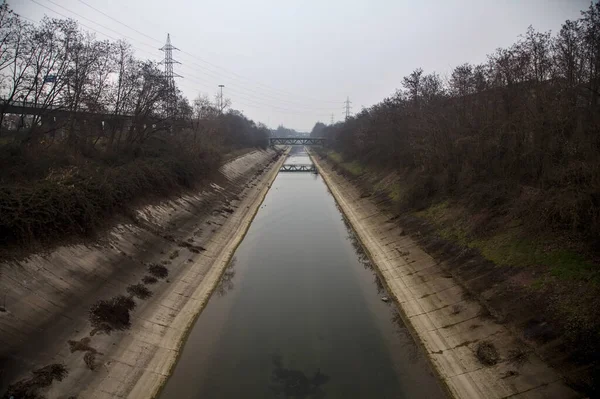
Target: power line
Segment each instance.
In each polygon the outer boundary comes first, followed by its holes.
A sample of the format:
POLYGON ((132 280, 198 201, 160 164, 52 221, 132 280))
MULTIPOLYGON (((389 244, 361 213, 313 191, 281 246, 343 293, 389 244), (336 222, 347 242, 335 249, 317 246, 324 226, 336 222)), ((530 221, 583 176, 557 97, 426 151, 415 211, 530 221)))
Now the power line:
MULTIPOLYGON (((252 98, 244 95, 236 90, 230 90, 237 93, 237 95, 250 102, 244 102, 236 100, 236 102, 253 107, 258 109, 268 107, 269 109, 274 108, 284 113, 290 113, 299 115, 303 115, 307 113, 314 115, 325 115, 323 114, 317 114, 313 111, 304 110, 297 109, 295 110, 275 105, 265 103, 257 100, 261 98, 256 96, 256 92, 239 85, 235 84, 241 91, 250 92, 250 96, 254 96, 256 98, 252 98)), ((80 25, 90 30, 117 41, 118 39, 106 33, 79 22, 80 25)), ((34 0, 31 1, 52 12, 65 18, 71 18, 63 14, 34 0)), ((100 24, 94 22, 95 24, 125 37, 131 40, 138 41, 112 29, 106 27, 100 24)), ((218 73, 194 63, 194 64, 202 69, 209 71, 213 77, 219 77, 218 73)), ((131 45, 132 48, 155 57, 155 54, 131 45)), ((284 100, 277 99, 273 97, 275 101, 279 102, 287 100, 284 100)), ((266 98, 261 99, 265 101, 271 101, 270 99, 266 98)), ((327 108, 319 108, 316 107, 312 109, 325 109, 327 108)), ((143 44, 153 48, 153 46, 143 43, 143 44)), ((196 82, 202 86, 208 87, 203 84, 196 82)), ((27 17, 29 21, 36 22, 27 17)), ((79 14, 73 12, 73 14, 80 16, 79 14)), ((197 91, 196 87, 192 88, 197 91)), ((191 86, 184 85, 189 88, 191 86)), ((82 17, 87 20, 89 19, 82 17)))
POLYGON ((132 30, 137 33, 148 38, 157 42, 160 43, 161 41, 146 34, 120 21, 116 19, 102 11, 94 7, 86 2, 82 0, 77 0, 80 2, 95 11, 114 21, 127 28, 132 30))
MULTIPOLYGON (((114 30, 83 16, 60 5, 51 0, 46 0, 49 2, 81 18, 91 22, 101 27, 132 41, 138 42, 146 46, 154 49, 155 47, 147 43, 143 42, 114 30)), ((330 109, 330 107, 318 107, 305 105, 296 101, 278 98, 271 94, 260 93, 264 100, 268 101, 272 99, 278 102, 284 102, 296 107, 303 108, 309 110, 321 110, 330 109)), ((219 72, 193 62, 191 63, 203 70, 208 72, 214 77, 222 80, 224 75, 219 72)), ((81 0, 79 1, 118 23, 136 32, 142 33, 126 24, 119 21, 105 13, 90 6, 81 0)), ((242 90, 248 92, 252 95, 258 95, 253 89, 249 89, 237 83, 230 83, 242 90)), ((69 19, 69 17, 40 3, 35 0, 30 0, 44 8, 64 17, 69 19)), ((218 68, 218 66, 193 55, 185 51, 181 52, 208 64, 218 68)), ((114 40, 119 40, 115 38, 79 22, 83 26, 89 29, 102 34, 114 40)), ((140 51, 148 53, 147 51, 131 46, 140 51)), ((147 37, 153 40, 158 41, 150 36, 143 34, 147 37)), ((244 82, 238 78, 233 78, 239 81, 244 82)))
MULTIPOLYGON (((286 95, 296 96, 296 95, 282 90, 274 88, 252 79, 246 78, 236 73, 218 65, 212 63, 186 51, 182 50, 181 52, 189 56, 209 65, 222 70, 238 78, 238 79, 247 80, 275 92, 280 92, 286 95)), ((118 20, 106 13, 94 7, 82 0, 77 0, 97 12, 127 28, 154 41, 159 42, 161 41, 140 31, 118 20)), ((312 102, 337 103, 337 101, 320 100, 304 96, 312 102)), ((46 0, 54 3, 50 0, 46 0)))
MULTIPOLYGON (((87 21, 97 25, 107 30, 123 37, 130 40, 136 41, 141 44, 142 44, 151 48, 155 48, 154 46, 144 42, 135 39, 122 33, 114 30, 101 24, 71 10, 56 3, 52 0, 45 0, 62 9, 67 11, 87 21)), ((42 4, 35 0, 30 0, 38 5, 58 14, 66 18, 70 19, 70 17, 64 15, 42 4)))

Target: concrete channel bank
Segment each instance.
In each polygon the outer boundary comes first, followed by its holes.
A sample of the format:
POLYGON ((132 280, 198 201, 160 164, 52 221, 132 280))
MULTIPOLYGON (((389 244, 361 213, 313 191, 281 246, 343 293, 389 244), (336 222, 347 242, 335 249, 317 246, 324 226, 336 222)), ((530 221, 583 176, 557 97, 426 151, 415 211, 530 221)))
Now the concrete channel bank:
POLYGON ((336 172, 330 162, 312 152, 311 157, 338 204, 393 296, 406 324, 426 353, 432 365, 452 398, 578 398, 577 394, 565 385, 561 377, 534 354, 529 354, 525 362, 515 361, 515 353, 522 349, 522 345, 507 328, 486 316, 486 312, 478 302, 470 299, 466 292, 444 266, 422 250, 394 221, 393 216, 380 209, 372 199, 363 195, 360 190, 344 177, 336 172), (477 351, 491 344, 497 349, 499 359, 495 365, 485 365, 477 351))
POLYGON ((65 378, 37 391, 49 398, 150 398, 156 395, 176 361, 188 331, 208 300, 229 260, 243 237, 285 158, 272 150, 250 152, 224 164, 213 182, 200 192, 139 209, 134 215, 135 223, 128 220, 117 224, 98 241, 63 246, 44 254, 33 255, 24 260, 0 263, 0 292, 7 294, 5 310, 0 313, 0 396, 10 384, 30 380, 33 371, 52 364, 63 364, 69 372, 65 378), (151 265, 164 265, 168 271, 168 276, 153 283, 144 283, 153 295, 145 299, 135 298, 136 307, 131 313, 131 325, 122 331, 92 334, 88 311, 98 300, 107 300, 118 295, 131 295, 130 286, 142 283, 151 265))

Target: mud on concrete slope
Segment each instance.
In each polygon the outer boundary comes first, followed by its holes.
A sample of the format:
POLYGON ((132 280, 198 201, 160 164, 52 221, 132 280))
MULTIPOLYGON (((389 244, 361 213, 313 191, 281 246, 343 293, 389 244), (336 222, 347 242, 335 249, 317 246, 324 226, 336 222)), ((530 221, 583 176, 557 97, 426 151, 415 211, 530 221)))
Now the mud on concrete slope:
POLYGON ((33 255, 24 260, 0 264, 0 293, 6 293, 5 310, 0 313, 0 362, 1 393, 5 393, 8 385, 19 381, 23 384, 30 383, 32 372, 48 365, 65 365, 68 374, 44 379, 42 385, 27 388, 49 397, 133 397, 148 398, 155 394, 167 377, 188 329, 208 299, 235 248, 244 234, 285 157, 270 150, 251 152, 229 161, 222 167, 214 181, 202 191, 138 210, 131 221, 120 223, 110 230, 104 239, 94 244, 63 246, 44 254, 33 255))
POLYGON ((395 300, 406 324, 411 329, 416 340, 422 345, 435 370, 453 398, 576 398, 580 396, 566 385, 560 375, 546 364, 507 328, 493 319, 485 308, 465 291, 458 280, 448 271, 443 262, 437 262, 416 243, 397 222, 396 218, 378 206, 372 197, 362 195, 361 191, 342 175, 338 174, 327 160, 314 155, 313 159, 330 190, 384 280, 395 300))

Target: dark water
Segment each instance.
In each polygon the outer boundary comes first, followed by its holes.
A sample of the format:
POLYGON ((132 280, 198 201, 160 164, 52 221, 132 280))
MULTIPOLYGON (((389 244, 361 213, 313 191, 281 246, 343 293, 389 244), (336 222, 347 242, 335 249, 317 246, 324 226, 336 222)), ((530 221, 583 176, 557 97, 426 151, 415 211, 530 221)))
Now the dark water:
MULTIPOLYGON (((275 181, 217 290, 190 333, 181 357, 160 398, 434 398, 443 397, 440 387, 406 329, 399 321, 393 305, 380 301, 385 292, 349 230, 321 178, 311 173, 280 173, 275 181)), ((302 152, 289 158, 286 162, 310 163, 309 158, 302 152)))

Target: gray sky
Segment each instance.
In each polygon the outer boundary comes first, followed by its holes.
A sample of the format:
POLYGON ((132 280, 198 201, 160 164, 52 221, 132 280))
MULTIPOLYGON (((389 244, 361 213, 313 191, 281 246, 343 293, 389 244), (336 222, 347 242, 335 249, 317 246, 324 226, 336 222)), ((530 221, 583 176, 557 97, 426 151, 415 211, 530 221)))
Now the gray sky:
POLYGON ((355 111, 378 102, 399 88, 402 78, 418 67, 445 75, 455 66, 465 62, 478 63, 497 48, 511 45, 532 24, 536 30, 557 32, 565 19, 576 19, 591 2, 584 0, 362 0, 253 0, 7 0, 15 11, 36 22, 45 15, 62 17, 49 9, 78 20, 82 24, 97 31, 97 38, 126 38, 137 50, 138 57, 160 60, 163 54, 158 50, 170 32, 173 44, 181 50, 173 56, 183 64, 175 66, 175 71, 185 77, 176 82, 190 100, 201 92, 213 97, 219 84, 225 84, 224 94, 231 99, 234 107, 253 119, 274 127, 280 124, 302 131, 310 130, 316 121, 329 122, 333 113, 335 121, 342 118, 343 101, 349 96, 355 111), (143 34, 138 33, 87 6, 86 3, 143 34))

